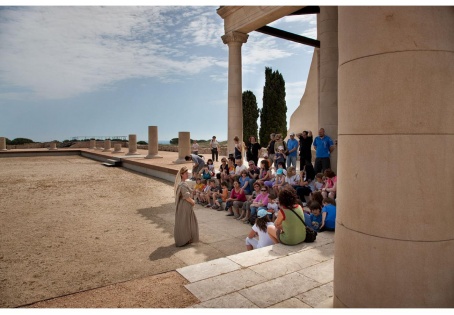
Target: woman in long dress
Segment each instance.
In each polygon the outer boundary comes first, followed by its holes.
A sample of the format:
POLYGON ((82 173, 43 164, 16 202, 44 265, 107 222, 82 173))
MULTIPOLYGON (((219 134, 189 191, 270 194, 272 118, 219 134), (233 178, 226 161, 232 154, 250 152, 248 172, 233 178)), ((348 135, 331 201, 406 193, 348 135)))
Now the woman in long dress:
POLYGON ((174 233, 175 243, 177 247, 182 246, 199 241, 199 236, 198 223, 193 208, 196 202, 191 198, 192 194, 191 188, 187 185, 186 181, 188 177, 188 170, 186 166, 183 166, 177 174, 174 187, 176 208, 174 233))

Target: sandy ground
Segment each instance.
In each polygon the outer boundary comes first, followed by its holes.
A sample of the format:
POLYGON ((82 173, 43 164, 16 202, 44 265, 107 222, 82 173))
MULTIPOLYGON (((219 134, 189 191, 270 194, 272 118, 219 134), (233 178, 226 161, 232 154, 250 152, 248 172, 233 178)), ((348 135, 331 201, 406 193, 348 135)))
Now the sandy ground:
MULTIPOLYGON (((44 307, 185 307, 198 302, 183 286, 186 281, 173 270, 189 264, 175 255, 180 250, 174 246, 173 233, 174 202, 173 187, 170 183, 142 175, 120 168, 108 168, 95 161, 78 156, 62 157, 38 157, 0 158, 0 307, 13 307, 26 306, 37 302, 81 292, 75 295, 62 298, 60 303, 41 302, 32 306, 44 307)), ((205 256, 205 261, 225 254, 218 253, 211 257, 205 256)))

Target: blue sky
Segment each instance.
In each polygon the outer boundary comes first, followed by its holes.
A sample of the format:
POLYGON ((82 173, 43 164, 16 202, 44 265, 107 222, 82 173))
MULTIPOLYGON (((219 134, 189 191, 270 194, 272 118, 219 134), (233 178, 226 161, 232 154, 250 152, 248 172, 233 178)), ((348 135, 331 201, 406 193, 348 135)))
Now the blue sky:
MULTIPOLYGON (((125 136, 136 133, 138 140, 148 141, 148 125, 158 125, 159 141, 178 137, 178 131, 190 131, 192 139, 208 139, 215 134, 220 141, 227 139, 227 92, 228 46, 222 43, 223 19, 215 13, 218 6, 64 6, 29 6, 15 7, 1 6, 0 11, 0 135, 10 139, 25 137, 37 141, 65 140, 75 136, 125 136)), ((259 109, 262 105, 265 66, 282 72, 286 84, 288 119, 298 106, 304 91, 312 56, 313 48, 251 31, 247 44, 243 44, 243 90, 251 90, 256 95, 259 109)), ((316 15, 286 17, 268 25, 284 30, 316 39, 316 15)))

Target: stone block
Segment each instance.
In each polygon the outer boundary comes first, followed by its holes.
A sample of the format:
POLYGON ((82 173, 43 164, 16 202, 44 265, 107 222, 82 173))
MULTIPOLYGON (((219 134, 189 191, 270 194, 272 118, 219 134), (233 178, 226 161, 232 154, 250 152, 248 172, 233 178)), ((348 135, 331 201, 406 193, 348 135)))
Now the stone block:
POLYGON ((194 265, 192 265, 177 269, 176 271, 186 278, 189 282, 194 282, 216 276, 236 270, 242 268, 237 264, 226 258, 217 259, 194 265))

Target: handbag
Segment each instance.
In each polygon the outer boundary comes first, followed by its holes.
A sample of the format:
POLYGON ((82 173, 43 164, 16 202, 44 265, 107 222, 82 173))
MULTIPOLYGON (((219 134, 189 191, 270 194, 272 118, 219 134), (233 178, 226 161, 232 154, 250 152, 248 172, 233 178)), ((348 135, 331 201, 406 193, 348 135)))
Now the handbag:
POLYGON ((304 241, 305 242, 310 243, 315 241, 316 240, 317 232, 311 228, 307 226, 303 219, 292 209, 288 209, 290 210, 299 218, 304 225, 306 230, 306 237, 304 241))

